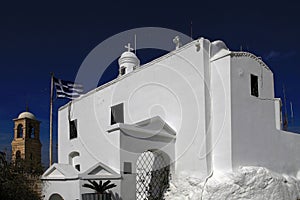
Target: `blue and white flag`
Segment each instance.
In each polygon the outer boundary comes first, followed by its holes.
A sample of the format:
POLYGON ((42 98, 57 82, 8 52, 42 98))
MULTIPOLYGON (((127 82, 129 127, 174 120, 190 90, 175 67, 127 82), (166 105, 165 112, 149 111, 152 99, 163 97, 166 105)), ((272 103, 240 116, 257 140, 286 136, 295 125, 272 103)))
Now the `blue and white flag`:
POLYGON ((79 97, 83 92, 83 87, 81 84, 77 84, 73 82, 61 80, 62 79, 58 79, 54 77, 53 78, 54 84, 56 88, 56 97, 59 98, 64 98, 75 99, 79 97))

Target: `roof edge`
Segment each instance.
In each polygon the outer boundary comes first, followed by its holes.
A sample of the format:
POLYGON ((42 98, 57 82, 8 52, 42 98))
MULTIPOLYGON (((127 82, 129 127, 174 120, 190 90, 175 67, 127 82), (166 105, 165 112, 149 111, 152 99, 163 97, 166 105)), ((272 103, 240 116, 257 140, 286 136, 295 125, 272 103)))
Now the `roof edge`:
POLYGON ((133 74, 138 72, 157 63, 174 55, 193 45, 198 42, 198 40, 202 39, 204 38, 201 38, 194 40, 184 45, 178 49, 176 49, 162 56, 151 61, 140 66, 131 72, 122 76, 118 76, 118 77, 112 80, 89 91, 85 94, 82 95, 76 99, 73 100, 62 106, 57 110, 60 111, 64 109, 72 102, 76 102, 93 94, 96 92, 108 87, 121 80, 128 77, 133 75, 133 74))
POLYGON ((261 61, 263 60, 261 59, 255 55, 251 53, 247 52, 246 52, 240 51, 242 52, 231 52, 231 57, 248 57, 256 61, 262 66, 266 69, 270 71, 271 71, 270 69, 265 62, 261 61))

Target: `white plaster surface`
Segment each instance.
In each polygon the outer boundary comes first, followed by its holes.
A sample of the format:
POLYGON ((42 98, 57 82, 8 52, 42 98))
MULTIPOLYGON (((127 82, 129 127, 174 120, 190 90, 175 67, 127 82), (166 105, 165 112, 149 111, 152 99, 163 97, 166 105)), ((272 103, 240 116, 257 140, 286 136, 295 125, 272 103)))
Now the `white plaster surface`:
MULTIPOLYGON (((300 167, 300 136, 296 134, 282 131, 280 105, 280 101, 274 97, 274 85, 273 74, 267 66, 258 58, 250 53, 229 51, 224 43, 220 41, 212 43, 205 39, 201 38, 140 67, 134 68, 131 62, 127 61, 131 71, 104 85, 97 88, 78 99, 60 108, 58 115, 58 164, 80 164, 80 173, 84 173, 99 162, 107 166, 115 172, 114 178, 120 176, 117 192, 125 199, 134 199, 136 160, 141 153, 148 150, 159 150, 165 153, 170 160, 172 175, 191 177, 186 184, 180 184, 183 190, 190 185, 197 186, 194 180, 202 180, 213 171, 226 173, 235 171, 242 166, 254 166, 265 167, 277 172, 296 176, 300 167), (124 123, 110 125, 111 106, 123 103, 124 107, 124 123), (258 75, 259 97, 251 96, 250 74, 258 75), (69 139, 69 118, 77 120, 78 137, 74 139, 69 139), (158 116, 161 123, 153 123, 143 128, 137 123, 153 119, 158 116), (132 174, 122 174, 124 162, 132 162, 132 174), (70 160, 70 155, 76 151, 79 155, 70 160)), ((270 185, 275 188, 282 186, 284 192, 295 186, 285 187, 268 171, 261 168, 241 168, 232 177, 240 182, 229 189, 229 182, 219 185, 215 176, 216 182, 208 192, 215 187, 220 194, 226 196, 228 191, 242 193, 242 189, 248 190, 257 189, 250 180, 252 175, 256 173, 252 178, 262 180, 266 177, 273 181, 270 185), (246 187, 235 188, 240 184, 246 187), (250 183, 242 182, 249 179, 250 183)), ((63 188, 76 187, 80 194, 84 191, 77 181, 83 180, 70 180, 50 181, 44 175, 44 180, 52 186, 45 190, 46 196, 63 188)), ((275 199, 280 195, 275 192, 275 199)), ((208 186, 213 183, 209 179, 208 186)), ((259 199, 260 195, 252 197, 259 199)), ((181 191, 178 186, 176 190, 181 191)))
POLYGON ((217 200, 221 199, 236 200, 246 200, 244 199, 259 200, 269 199, 276 200, 297 200, 300 196, 300 181, 294 177, 282 174, 279 174, 262 167, 240 167, 236 172, 215 174, 205 183, 202 179, 198 179, 190 177, 181 177, 174 178, 171 182, 169 191, 165 195, 167 200, 217 200))
POLYGON ((74 199, 72 200, 80 199, 80 189, 79 191, 80 186, 79 185, 80 181, 78 180, 71 180, 67 181, 43 181, 43 191, 44 199, 48 199, 47 200, 54 194, 58 194, 64 198, 64 199, 69 200, 74 199))

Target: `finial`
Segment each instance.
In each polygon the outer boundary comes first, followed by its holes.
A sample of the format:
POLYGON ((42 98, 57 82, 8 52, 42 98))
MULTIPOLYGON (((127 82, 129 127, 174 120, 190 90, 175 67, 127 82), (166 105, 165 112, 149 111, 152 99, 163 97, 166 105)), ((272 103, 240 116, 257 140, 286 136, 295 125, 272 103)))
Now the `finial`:
POLYGON ((125 44, 125 48, 127 48, 128 52, 130 52, 134 50, 133 47, 132 49, 130 43, 128 43, 127 47, 125 44))
POLYGON ((178 36, 177 36, 173 39, 173 43, 176 45, 176 49, 179 49, 181 45, 180 37, 178 36))

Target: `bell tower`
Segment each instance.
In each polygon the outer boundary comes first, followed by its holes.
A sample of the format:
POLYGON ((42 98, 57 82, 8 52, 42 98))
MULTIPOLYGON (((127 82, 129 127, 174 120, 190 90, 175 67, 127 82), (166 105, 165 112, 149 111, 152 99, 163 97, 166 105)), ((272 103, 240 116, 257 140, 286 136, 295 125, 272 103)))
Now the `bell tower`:
POLYGON ((12 160, 13 162, 18 160, 19 159, 23 159, 23 160, 38 164, 41 164, 41 145, 42 147, 40 140, 40 123, 33 114, 27 111, 26 112, 22 112, 17 118, 13 120, 14 122, 14 138, 11 144, 12 146, 12 160))
POLYGON ((130 43, 128 43, 128 45, 124 47, 127 48, 127 51, 123 53, 122 54, 118 61, 119 65, 119 76, 121 76, 131 72, 136 69, 140 65, 140 61, 135 54, 136 53, 130 52, 134 49, 130 47, 130 43))

